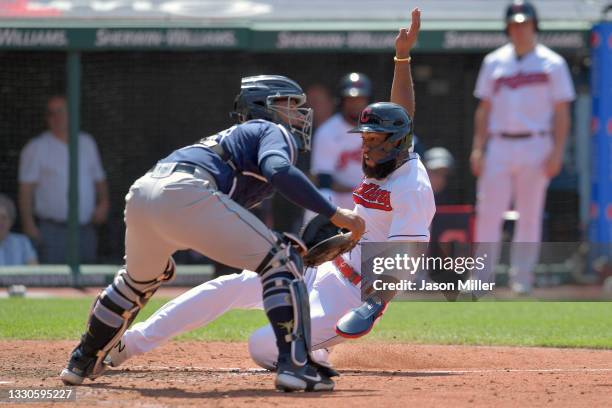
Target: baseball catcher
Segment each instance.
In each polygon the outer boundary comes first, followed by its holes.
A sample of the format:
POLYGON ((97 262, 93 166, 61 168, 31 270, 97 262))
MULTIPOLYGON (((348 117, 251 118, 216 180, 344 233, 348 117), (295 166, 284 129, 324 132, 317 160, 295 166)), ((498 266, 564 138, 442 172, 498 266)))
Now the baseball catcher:
POLYGON ((299 151, 309 150, 312 110, 303 107, 306 97, 300 86, 289 78, 275 74, 242 78, 240 91, 236 97, 232 114, 239 124, 170 154, 134 183, 126 197, 126 245, 125 264, 113 281, 97 298, 90 313, 86 330, 60 377, 65 384, 77 385, 102 373, 106 355, 119 341, 138 313, 163 282, 171 280, 176 272, 172 254, 177 250, 191 248, 225 265, 255 271, 261 286, 256 289, 274 333, 271 343, 278 349, 276 388, 287 391, 318 391, 334 389, 333 370, 315 363, 312 356, 310 314, 307 290, 303 280, 303 261, 295 238, 271 231, 248 210, 278 190, 291 201, 330 220, 337 226, 352 231, 351 239, 359 240, 365 228, 363 218, 352 211, 332 206, 295 165, 299 151))

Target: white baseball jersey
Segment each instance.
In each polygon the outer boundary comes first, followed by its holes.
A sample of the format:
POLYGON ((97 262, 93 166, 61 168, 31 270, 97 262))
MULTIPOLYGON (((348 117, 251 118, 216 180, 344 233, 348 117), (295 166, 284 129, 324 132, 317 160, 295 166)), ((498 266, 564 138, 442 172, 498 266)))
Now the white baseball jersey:
MULTIPOLYGON (((503 213, 513 207, 521 215, 515 226, 513 241, 521 243, 528 242, 533 243, 528 250, 512 250, 510 280, 514 290, 528 291, 533 283, 533 272, 539 250, 537 245, 541 238, 542 217, 549 178, 544 171, 544 165, 554 147, 552 129, 555 103, 572 101, 575 94, 568 68, 562 57, 543 45, 537 45, 533 51, 517 59, 513 44, 507 44, 487 55, 482 65, 474 93, 477 98, 490 101, 491 107, 487 128, 489 135, 483 172, 478 179, 476 234, 476 242, 500 242, 502 233, 503 213), (500 137, 502 133, 514 134, 531 133, 530 137, 517 139, 500 137)), ((499 254, 499 248, 489 250, 489 270, 493 270, 499 254)))
POLYGON ((513 44, 507 44, 488 54, 485 58, 480 70, 474 94, 477 98, 490 101, 492 105, 487 129, 491 134, 504 133, 517 133, 550 131, 553 114, 554 103, 562 101, 570 101, 574 99, 575 93, 567 65, 562 57, 545 46, 538 44, 533 51, 518 59, 513 44))
MULTIPOLYGON (((29 141, 22 151, 19 166, 19 182, 26 183, 36 183, 34 195, 34 214, 39 217, 60 222, 66 221, 68 217, 69 159, 68 144, 55 137, 47 131, 29 141)), ((81 225, 89 222, 95 210, 96 198, 95 183, 106 179, 99 153, 95 140, 87 133, 79 132, 79 216, 81 225)))
MULTIPOLYGON (((359 134, 348 133, 354 126, 346 122, 341 114, 337 113, 321 125, 315 133, 313 140, 313 147, 311 163, 311 173, 315 175, 322 174, 329 174, 333 176, 334 180, 340 184, 350 187, 357 187, 363 176, 362 166, 361 139, 359 134)), ((353 208, 352 193, 324 192, 326 196, 330 195, 333 203, 343 208, 353 208)))
MULTIPOLYGON (((435 213, 435 203, 432 188, 425 167, 419 159, 417 154, 411 153, 410 159, 386 178, 381 180, 364 178, 353 194, 356 213, 364 219, 366 224, 366 231, 360 242, 412 241, 419 242, 428 242, 430 237, 430 225, 435 213)), ((361 269, 361 250, 358 244, 351 252, 343 255, 346 262, 359 273, 361 269)))

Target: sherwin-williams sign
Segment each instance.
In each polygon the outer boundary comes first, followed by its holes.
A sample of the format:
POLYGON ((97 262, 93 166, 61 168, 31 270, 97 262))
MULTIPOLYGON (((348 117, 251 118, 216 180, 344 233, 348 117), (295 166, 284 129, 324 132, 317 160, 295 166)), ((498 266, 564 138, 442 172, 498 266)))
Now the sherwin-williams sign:
POLYGON ((32 29, 0 28, 0 48, 29 49, 62 49, 71 48, 87 50, 104 49, 235 49, 244 48, 247 44, 247 35, 246 30, 232 29, 148 29, 143 28, 127 29, 113 29, 109 28, 93 29, 32 29))
MULTIPOLYGON (((306 50, 355 51, 385 51, 392 50, 397 33, 384 31, 278 31, 254 31, 251 49, 264 51, 277 50, 293 50, 302 51, 306 50)), ((508 40, 504 32, 492 31, 422 31, 415 50, 439 52, 458 51, 456 52, 474 51, 478 52, 490 50, 505 44, 508 40)), ((571 50, 584 50, 587 46, 587 35, 584 31, 542 32, 539 37, 541 42, 554 49, 571 50)))
MULTIPOLYGON (((55 49, 108 50, 149 49, 154 50, 209 49, 238 49, 254 51, 282 51, 387 52, 393 49, 396 32, 388 31, 262 31, 243 28, 45 28, 0 28, 0 48, 19 49, 55 49)), ((422 31, 416 50, 431 52, 484 52, 502 45, 507 41, 507 37, 502 33, 495 31, 422 31)), ((554 49, 577 52, 587 48, 587 33, 582 31, 541 32, 540 41, 554 49)))
POLYGON ((25 29, 4 28, 6 29, 0 29, 0 47, 11 48, 64 48, 68 46, 69 42, 67 34, 67 30, 61 29, 37 29, 33 30, 25 29))

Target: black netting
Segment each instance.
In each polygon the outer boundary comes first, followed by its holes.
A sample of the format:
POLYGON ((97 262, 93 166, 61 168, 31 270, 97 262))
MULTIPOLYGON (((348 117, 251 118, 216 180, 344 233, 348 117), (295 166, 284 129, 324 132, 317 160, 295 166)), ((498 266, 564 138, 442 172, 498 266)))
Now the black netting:
MULTIPOLYGON (((102 228, 99 251, 100 261, 119 262, 123 251, 123 199, 130 185, 159 159, 179 147, 230 125, 229 113, 242 76, 261 73, 276 73, 286 75, 298 81, 304 88, 318 81, 335 91, 337 80, 348 71, 365 72, 374 82, 374 100, 388 100, 392 78, 393 62, 390 54, 298 53, 258 54, 227 52, 107 52, 82 54, 82 129, 94 136, 100 149, 111 191, 111 212, 109 222, 102 228)), ((450 181, 454 203, 473 203, 475 183, 469 169, 468 159, 472 138, 473 114, 477 102, 471 95, 483 55, 422 55, 416 54, 413 63, 417 104, 416 117, 416 133, 425 147, 443 146, 449 149, 455 158, 456 167, 450 181)), ((45 128, 44 109, 47 96, 65 90, 65 54, 44 52, 4 52, 0 57, 0 190, 16 200, 19 151, 26 142, 45 128)), ((279 197, 270 206, 276 228, 285 230, 299 227, 300 212, 279 197)), ((575 202, 568 202, 566 208, 576 213, 575 202)))
POLYGON ((0 56, 0 192, 9 195, 12 199, 17 200, 17 178, 19 155, 22 148, 29 139, 44 130, 46 126, 44 117, 46 100, 48 96, 65 90, 65 54, 40 52, 33 53, 13 52, 2 52, 0 56))

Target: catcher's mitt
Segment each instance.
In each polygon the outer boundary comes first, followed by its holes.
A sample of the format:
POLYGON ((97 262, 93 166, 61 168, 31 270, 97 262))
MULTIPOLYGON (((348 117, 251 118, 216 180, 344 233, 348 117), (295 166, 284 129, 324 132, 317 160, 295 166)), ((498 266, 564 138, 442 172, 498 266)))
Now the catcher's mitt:
POLYGON ((357 242, 351 239, 352 232, 344 232, 325 217, 321 215, 317 215, 306 224, 303 229, 300 237, 308 249, 303 258, 306 267, 317 266, 327 261, 333 260, 339 255, 349 251, 355 246, 357 242))

